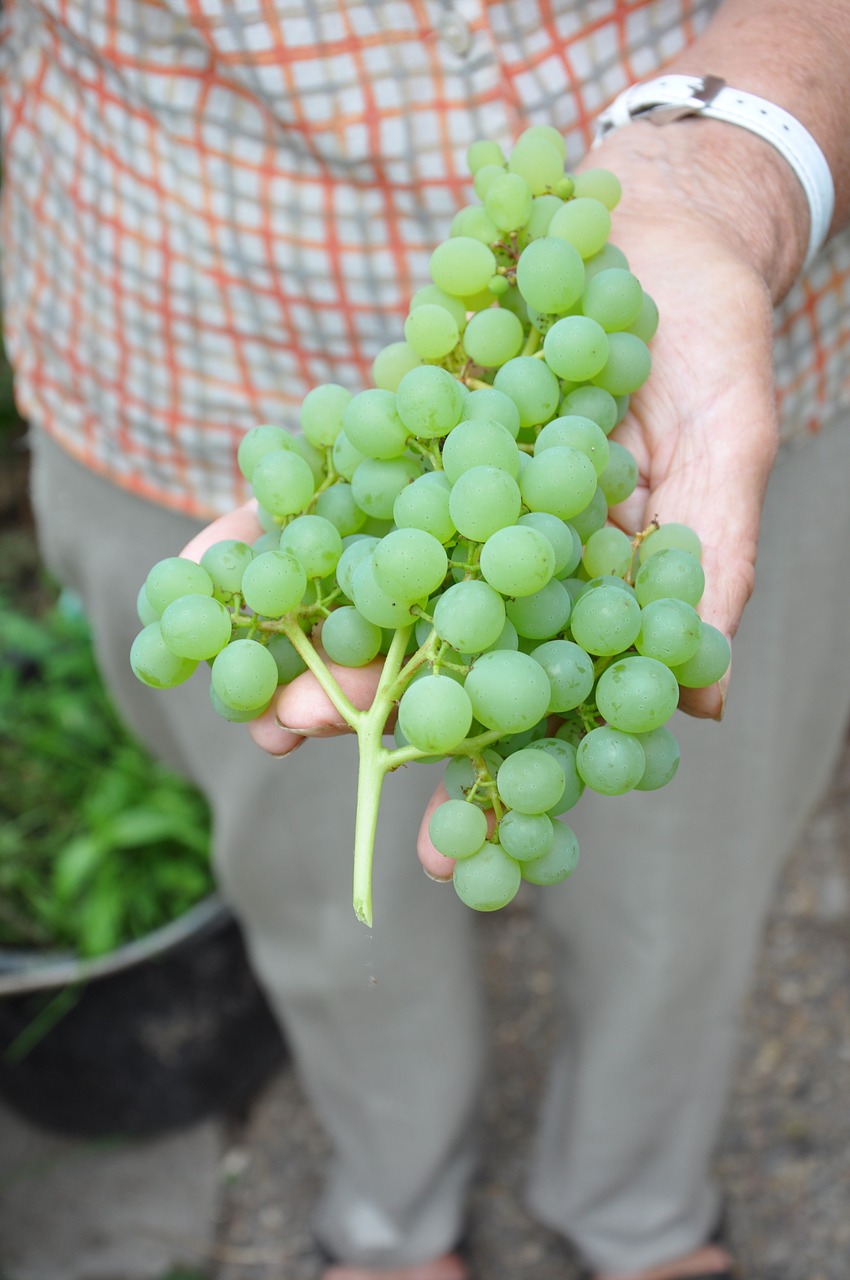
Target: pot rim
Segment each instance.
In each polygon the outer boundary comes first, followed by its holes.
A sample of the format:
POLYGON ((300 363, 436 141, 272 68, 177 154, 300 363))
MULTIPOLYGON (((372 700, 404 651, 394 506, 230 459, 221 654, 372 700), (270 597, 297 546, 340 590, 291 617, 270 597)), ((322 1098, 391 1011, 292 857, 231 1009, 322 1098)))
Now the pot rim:
POLYGON ((209 894, 178 918, 142 937, 124 944, 107 954, 89 959, 80 959, 72 953, 14 949, 0 949, 0 996, 15 995, 87 982, 113 974, 153 958, 193 936, 211 930, 231 917, 231 911, 217 894, 209 894))

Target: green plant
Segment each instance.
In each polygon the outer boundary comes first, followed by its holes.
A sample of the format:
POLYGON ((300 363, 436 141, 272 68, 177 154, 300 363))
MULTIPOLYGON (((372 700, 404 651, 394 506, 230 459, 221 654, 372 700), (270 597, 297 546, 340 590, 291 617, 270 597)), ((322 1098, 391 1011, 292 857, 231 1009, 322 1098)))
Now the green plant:
POLYGON ((14 609, 9 599, 0 593, 0 946, 70 949, 83 957, 104 953, 175 918, 212 890, 209 862, 209 816, 205 801, 192 787, 150 757, 123 727, 98 676, 86 622, 78 610, 61 601, 40 619, 14 609))

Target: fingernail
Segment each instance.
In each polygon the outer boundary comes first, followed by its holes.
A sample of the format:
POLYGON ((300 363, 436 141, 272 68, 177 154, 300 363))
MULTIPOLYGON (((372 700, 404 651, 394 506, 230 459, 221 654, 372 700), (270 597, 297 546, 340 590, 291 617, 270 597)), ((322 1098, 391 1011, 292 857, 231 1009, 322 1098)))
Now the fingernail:
POLYGON ((440 877, 433 874, 424 867, 423 868, 424 874, 432 881, 436 883, 450 883, 453 877, 452 876, 444 877, 440 877))

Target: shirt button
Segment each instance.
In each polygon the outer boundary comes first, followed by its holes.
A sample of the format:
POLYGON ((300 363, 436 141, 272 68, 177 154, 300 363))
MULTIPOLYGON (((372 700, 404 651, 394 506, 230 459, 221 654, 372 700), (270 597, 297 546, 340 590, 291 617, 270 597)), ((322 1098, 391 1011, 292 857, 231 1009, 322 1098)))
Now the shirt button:
POLYGON ((437 24, 437 29, 440 39, 451 51, 459 56, 463 56, 470 51, 472 43, 472 33, 469 27, 461 15, 451 8, 447 8, 441 16, 437 24))

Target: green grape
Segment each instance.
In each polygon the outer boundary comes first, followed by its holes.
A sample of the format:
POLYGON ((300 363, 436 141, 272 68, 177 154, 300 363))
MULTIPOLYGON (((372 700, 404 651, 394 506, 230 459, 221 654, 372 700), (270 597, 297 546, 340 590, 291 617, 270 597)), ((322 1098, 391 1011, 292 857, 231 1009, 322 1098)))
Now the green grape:
POLYGON ((559 580, 553 579, 535 593, 506 602, 506 612, 520 637, 537 640, 547 640, 563 631, 569 620, 571 609, 570 594, 559 580))
POLYGON ((632 563, 633 551, 632 542, 622 530, 611 526, 607 526, 594 532, 588 539, 582 557, 584 568, 590 578, 606 575, 612 576, 625 577, 632 563))
POLYGON ((521 732, 537 724, 546 713, 550 699, 550 690, 548 678, 540 664, 526 654, 504 650, 496 650, 485 653, 475 660, 466 678, 465 687, 470 699, 475 718, 487 728, 506 733, 521 732))
POLYGON ((565 161, 566 153, 566 141, 560 130, 554 126, 546 124, 529 126, 518 136, 517 145, 524 144, 529 140, 540 138, 545 140, 549 145, 554 147, 560 156, 562 165, 565 161))
POLYGON ((576 415, 564 415, 554 419, 542 428, 535 443, 534 449, 535 455, 555 446, 565 446, 578 450, 590 459, 598 476, 605 470, 609 456, 609 443, 602 429, 591 419, 576 415))
POLYGON ((539 312, 545 314, 564 315, 578 300, 584 287, 585 271, 581 256, 575 248, 564 240, 547 234, 530 242, 521 253, 516 270, 517 287, 525 302, 539 312))
POLYGON ((576 249, 583 259, 588 259, 600 251, 606 243, 611 229, 611 214, 602 202, 590 196, 580 196, 567 201, 553 217, 549 230, 551 236, 564 239, 576 249))
POLYGON ((624 794, 638 786, 645 769, 645 755, 639 739, 631 734, 606 725, 592 730, 582 739, 577 748, 577 769, 585 784, 598 793, 611 796, 624 794))
POLYGON ((598 272, 612 268, 629 269, 629 264, 625 254, 615 245, 608 241, 599 251, 584 262, 585 273, 587 282, 598 272))
POLYGON ((130 665, 137 678, 150 687, 160 689, 172 688, 182 683, 192 675, 197 666, 197 661, 181 657, 173 652, 165 643, 159 621, 154 621, 146 626, 134 639, 130 653, 130 665))
POLYGON ((555 567, 555 554, 552 544, 545 534, 534 528, 518 524, 499 529, 489 537, 482 548, 480 558, 480 570, 486 582, 504 596, 529 596, 538 591, 551 580, 555 567))
POLYGON ((640 782, 636 784, 636 789, 642 791, 656 790, 668 784, 676 774, 680 761, 680 747, 674 735, 666 728, 662 726, 648 733, 637 735, 645 754, 646 766, 640 782))
POLYGON ((521 428, 535 426, 549 420, 556 411, 560 397, 560 388, 556 377, 544 362, 531 357, 517 356, 502 366, 495 375, 494 386, 513 400, 519 410, 521 428))
MULTIPOLYGON (((314 506, 314 513, 330 521, 338 530, 342 538, 356 533, 362 528, 366 520, 366 513, 355 500, 352 484, 342 482, 338 482, 319 494, 314 506)), ((361 466, 366 466, 371 460, 367 460, 361 466)))
POLYGON ((243 575, 242 593, 248 607, 256 613, 269 618, 279 618, 297 608, 301 601, 307 586, 307 578, 303 567, 296 557, 287 551, 269 551, 256 556, 247 567, 243 575))
POLYGON ((487 245, 491 245, 500 239, 501 233, 484 208, 478 205, 465 206, 457 212, 451 221, 449 234, 453 237, 464 236, 478 240, 487 245))
POLYGON ((417 529, 397 529, 388 533, 375 548, 372 557, 375 580, 388 595, 400 601, 410 602, 429 596, 441 586, 448 570, 448 557, 443 545, 430 533, 417 529))
POLYGON ((365 666, 375 658, 381 649, 382 629, 360 614, 354 606, 346 605, 333 610, 322 624, 321 637, 322 646, 330 659, 345 667, 356 668, 365 666))
POLYGON ((471 701, 463 685, 444 675, 426 675, 409 684, 402 695, 398 707, 398 719, 402 732, 412 745, 429 753, 450 753, 468 736, 473 716, 471 701))
POLYGON ((649 343, 657 331, 659 320, 659 315, 657 305, 651 297, 644 292, 640 309, 635 319, 629 327, 630 331, 645 342, 649 343))
POLYGON ((632 599, 636 599, 636 594, 633 586, 621 577, 612 575, 602 575, 594 578, 580 581, 579 597, 587 592, 595 590, 602 586, 611 587, 624 592, 632 599))
POLYGON ((524 814, 543 814, 556 805, 562 797, 565 786, 565 777, 558 760, 550 753, 529 748, 514 752, 506 758, 500 768, 496 779, 499 795, 506 807, 524 814))
POLYGON ((484 420, 491 422, 498 422, 508 430, 515 441, 520 431, 520 415, 516 405, 512 399, 494 387, 481 387, 470 392, 464 404, 461 421, 484 420))
POLYGON ((613 210, 619 202, 622 192, 621 184, 616 175, 605 169, 593 168, 582 171, 574 176, 574 197, 591 197, 603 203, 609 211, 613 210))
POLYGON ((215 597, 226 602, 241 591, 241 583, 244 570, 253 558, 254 554, 252 547, 241 541, 231 539, 218 542, 208 547, 201 557, 200 563, 212 579, 215 597))
POLYGON ((599 387, 591 385, 583 385, 574 388, 565 395, 560 406, 560 415, 579 415, 590 419, 598 425, 607 437, 617 423, 617 406, 614 397, 599 387))
POLYGON ((437 601, 434 611, 433 624, 438 636, 459 653, 480 653, 494 645, 502 634, 506 618, 504 601, 498 592, 484 582, 475 579, 456 583, 443 592, 437 601))
MULTIPOLYGON (((554 555, 554 564, 551 576, 560 578, 572 572, 580 562, 582 549, 580 541, 571 525, 546 512, 527 512, 519 517, 516 527, 529 527, 540 533, 550 542, 554 555)), ((521 594, 515 590, 504 594, 521 594)))
POLYGON ((498 368, 519 354, 524 341, 524 334, 521 322, 512 312, 498 308, 492 308, 480 312, 470 319, 463 337, 463 348, 470 360, 484 368, 498 368))
POLYGON ((422 364, 422 360, 407 342, 397 341, 386 346, 377 354, 372 364, 371 371, 372 380, 377 388, 395 393, 404 375, 422 364))
POLYGON ((160 623, 162 638, 169 649, 180 657, 197 661, 211 659, 230 642, 232 631, 231 615, 225 606, 216 599, 202 595, 187 595, 173 602, 164 609, 160 623))
POLYGON ((585 592, 574 604, 570 622, 573 639, 588 653, 603 656, 619 654, 631 646, 639 632, 641 623, 641 611, 637 601, 634 597, 614 586, 601 585, 594 590, 585 592))
POLYGON ((159 620, 159 612, 153 608, 148 598, 143 584, 138 591, 136 601, 136 610, 138 618, 144 627, 159 620))
POLYGON ((429 836, 434 847, 447 858, 461 859, 475 855, 486 842, 488 826, 486 815, 478 806, 459 799, 449 799, 434 810, 429 823, 429 836))
POLYGON ((251 544, 251 550, 254 555, 265 552, 279 549, 279 543, 280 531, 278 526, 275 532, 264 533, 261 537, 251 544))
MULTIPOLYGON (((485 748, 481 755, 483 763, 483 772, 466 756, 456 756, 449 760, 446 766, 444 777, 444 785, 450 798, 469 800, 485 810, 492 808, 492 801, 491 789, 480 785, 482 778, 487 777, 492 781, 495 777, 502 762, 502 757, 490 748, 485 748)), ((494 782, 492 790, 496 790, 494 782)))
POLYGON ((262 507, 276 516, 286 516, 298 513, 305 508, 314 494, 315 479, 309 464, 295 452, 281 450, 264 454, 257 462, 252 471, 251 486, 255 496, 262 507))
POLYGON ((553 821, 546 813, 527 814, 509 810, 499 822, 498 837, 501 846, 508 855, 518 862, 528 861, 541 857, 551 849, 553 841, 553 821))
POLYGON ((641 564, 653 555, 663 550, 674 549, 688 552, 698 560, 702 559, 702 546, 698 534, 688 526, 677 522, 667 522, 643 539, 640 547, 639 558, 641 564))
POLYGON ((498 468, 516 478, 519 471, 519 456, 515 441, 509 430, 497 422, 474 419, 460 422, 450 433, 443 444, 442 453, 443 471, 453 485, 464 472, 474 467, 486 465, 498 468))
POLYGON ((493 179, 488 185, 486 193, 483 198, 483 204, 487 214, 502 232, 507 233, 518 231, 530 218, 532 203, 532 193, 526 180, 517 173, 505 172, 493 179))
POLYGON ((304 436, 309 443, 320 450, 332 446, 342 427, 344 411, 352 398, 352 393, 345 387, 333 383, 319 384, 308 392, 301 404, 300 415, 300 425, 304 436))
POLYGON ((702 622, 699 646, 692 657, 685 662, 673 668, 673 674, 680 685, 689 688, 703 688, 715 683, 727 670, 730 662, 731 652, 728 640, 721 632, 709 624, 702 622))
POLYGON ((395 501, 402 489, 420 474, 419 463, 407 456, 385 460, 368 458, 357 467, 351 483, 352 496, 358 507, 368 516, 383 520, 391 520, 395 501))
POLYGON ((514 524, 521 511, 522 499, 517 481, 506 472, 491 466, 476 466, 461 474, 453 486, 449 498, 449 509, 451 518, 460 534, 475 541, 484 542, 498 529, 514 524))
POLYGON ((599 477, 599 485, 608 505, 614 506, 628 498, 634 490, 639 478, 637 464, 631 452, 614 440, 609 440, 609 458, 605 469, 599 477))
POLYGON ((547 236, 552 217, 562 204, 562 200, 555 194, 543 194, 533 198, 531 213, 524 232, 530 242, 547 236))
POLYGON ((292 439, 289 433, 279 426, 272 424, 262 424, 247 431, 240 441, 237 452, 237 464, 244 477, 250 482, 255 465, 266 453, 292 449, 292 439))
POLYGON ((450 313, 439 305, 431 304, 423 304, 410 312, 404 323, 404 337, 409 346, 424 360, 440 360, 449 354, 457 346, 460 336, 458 327, 450 313))
POLYGON ((409 432, 398 415, 395 394, 377 387, 360 392, 349 401, 343 416, 343 429, 349 442, 367 458, 384 460, 398 458, 404 453, 409 432))
POLYGON ((473 185, 475 192, 479 199, 483 201, 490 186, 496 179, 506 173, 505 165, 501 163, 486 163, 478 168, 474 174, 473 185))
MULTIPOLYGON (((442 242, 432 253, 429 262, 429 274, 439 289, 452 296, 464 298, 486 289, 489 281, 496 271, 496 259, 491 249, 476 239, 466 236, 457 236, 442 242)), ((487 212, 493 216, 488 207, 487 212)))
POLYGON ((564 175, 564 156, 560 149, 548 138, 538 134, 519 138, 508 159, 508 171, 524 179, 533 196, 539 196, 554 190, 564 175))
POLYGON ((586 543, 593 533, 605 526, 608 518, 608 504, 601 488, 598 484, 589 502, 583 510, 570 518, 570 522, 581 542, 586 543))
POLYGON ((584 454, 565 446, 556 446, 532 458, 520 474, 519 485, 523 502, 532 511, 543 511, 570 522, 582 512, 592 499, 597 487, 597 479, 594 466, 584 454))
POLYGON ((286 684, 290 682, 307 669, 306 664, 288 637, 282 634, 272 634, 268 641, 267 648, 274 660, 277 668, 278 677, 278 684, 286 684))
POLYGON ((550 850, 541 857, 522 864, 522 878, 530 883, 542 886, 549 886, 563 882, 572 874, 578 864, 579 856, 579 847, 577 839, 571 828, 557 821, 553 826, 553 841, 550 850))
POLYGON ((607 335, 609 347, 608 359, 599 371, 592 376, 592 382, 616 396, 629 394, 643 385, 649 375, 651 364, 651 357, 647 346, 641 339, 628 332, 618 332, 607 335))
POLYGON ((496 641, 486 647, 486 651, 504 650, 515 651, 518 649, 518 636, 515 628, 508 618, 506 617, 504 625, 496 641))
POLYGON ((505 163, 505 157, 498 143, 490 140, 479 140, 472 143, 466 152, 466 162, 470 173, 474 176, 486 164, 503 167, 505 163))
POLYGON ((596 321, 585 316, 571 315, 557 320, 547 332, 543 344, 545 362, 557 376, 576 382, 583 382, 595 377, 605 367, 609 357, 610 338, 596 321))
POLYGON ((450 312, 456 322, 459 332, 463 332, 467 319, 466 311, 461 300, 445 292, 432 283, 424 286, 415 291, 410 300, 408 311, 410 312, 423 305, 438 305, 450 312))
POLYGON ((212 684, 209 685, 209 696, 211 705, 216 714, 223 719, 231 723, 246 723, 255 719, 265 711, 267 706, 240 710, 230 707, 220 698, 212 684))
POLYGON ((280 537, 280 550, 290 552, 301 564, 308 579, 323 578, 334 572, 342 551, 342 538, 336 526, 323 516, 307 514, 297 517, 284 528, 280 537))
MULTIPOLYGON (((557 760, 565 779, 564 791, 559 801, 548 810, 549 815, 554 818, 574 807, 584 792, 585 785, 578 773, 576 765, 577 745, 561 736, 550 737, 544 736, 530 743, 530 750, 543 751, 551 755, 557 760)), ((567 727, 563 725, 559 734, 567 727)), ((583 735, 583 729, 578 733, 583 735)))
POLYGON ((413 370, 404 377, 399 385, 396 398, 398 415, 408 431, 421 439, 439 438, 446 435, 460 420, 464 402, 464 394, 460 384, 448 371, 435 366, 426 366, 413 370))
POLYGON ((651 556, 639 567, 634 584, 637 598, 642 608, 654 600, 671 597, 682 600, 695 607, 701 598, 705 587, 705 577, 703 569, 696 557, 686 551, 670 548, 651 556))
POLYGON ((146 578, 144 589, 150 607, 159 618, 167 606, 184 595, 193 594, 212 596, 214 591, 213 580, 205 568, 193 561, 180 557, 170 557, 160 561, 152 567, 146 578))
POLYGON ((547 713, 560 714, 573 709, 586 701, 592 689, 595 677, 592 660, 579 644, 563 639, 553 639, 539 645, 531 651, 531 655, 543 668, 549 680, 551 692, 547 713))
POLYGON ((597 321, 606 332, 628 329, 637 318, 643 298, 643 290, 637 278, 630 272, 621 268, 610 268, 598 272, 588 281, 582 299, 582 308, 584 315, 597 321))
POLYGON ((505 758, 517 751, 524 750, 546 734, 548 730, 548 723, 545 716, 529 729, 508 735, 503 735, 498 744, 500 755, 505 758))
POLYGON ((654 658, 670 667, 675 667, 688 661, 697 652, 702 634, 702 623, 694 608, 683 601, 672 598, 662 598, 648 603, 641 611, 641 629, 635 641, 635 647, 641 655, 654 658))
POLYGON ((411 611, 412 605, 417 602, 400 601, 388 595, 376 580, 373 561, 373 552, 361 559, 352 572, 350 579, 351 588, 350 597, 356 609, 367 619, 382 628, 400 629, 413 625, 416 616, 411 611))
POLYGON ((318 448, 311 443, 302 435, 296 435, 292 438, 292 450, 306 461, 312 472, 315 486, 321 484, 325 478, 327 469, 326 464, 326 448, 318 448))
POLYGON ((522 879, 519 864, 505 853, 499 845, 487 842, 483 849, 471 857, 459 861, 454 868, 453 882, 457 895, 467 906, 480 911, 495 911, 505 906, 517 895, 522 879))
POLYGON ((596 689, 596 701, 599 712, 611 727, 630 733, 646 733, 663 725, 672 715, 678 704, 679 689, 675 674, 661 662, 648 657, 636 656, 621 659, 605 670, 599 678, 596 689))
POLYGON ((260 710, 266 706, 274 694, 278 682, 277 667, 274 659, 266 647, 253 639, 239 639, 231 643, 216 656, 212 665, 212 683, 217 696, 228 707, 237 711, 260 710))
POLYGON ((444 472, 426 472, 401 490, 395 500, 393 508, 393 520, 398 527, 424 529, 443 543, 450 542, 457 532, 449 512, 449 499, 451 484, 444 472))
POLYGON ((343 539, 343 550, 336 568, 336 580, 346 597, 351 598, 351 578, 354 570, 363 558, 369 555, 379 543, 379 538, 358 533, 343 539))

